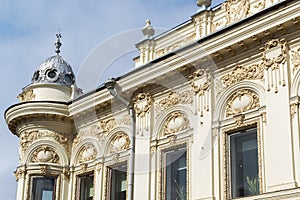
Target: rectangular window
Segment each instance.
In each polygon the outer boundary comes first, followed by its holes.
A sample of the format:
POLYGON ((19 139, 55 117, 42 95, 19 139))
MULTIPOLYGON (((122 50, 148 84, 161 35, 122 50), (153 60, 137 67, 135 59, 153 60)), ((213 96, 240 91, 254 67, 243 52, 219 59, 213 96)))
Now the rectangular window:
POLYGON ((235 133, 229 135, 230 155, 231 191, 232 198, 242 197, 247 196, 255 195, 259 194, 259 175, 258 156, 257 133, 257 129, 255 128, 250 129, 235 133))
POLYGON ((78 187, 80 187, 76 190, 79 192, 77 200, 92 200, 94 195, 94 176, 93 174, 89 174, 87 175, 86 175, 78 177, 78 187))
POLYGON ((52 177, 33 177, 32 180, 32 200, 54 200, 55 198, 55 190, 56 178, 52 177))
POLYGON ((164 186, 165 194, 165 199, 168 200, 186 200, 187 192, 186 185, 187 187, 187 153, 186 148, 180 148, 182 149, 178 149, 166 152, 165 153, 164 158, 165 156, 165 170, 164 174, 165 178, 165 188, 164 186))
POLYGON ((107 186, 109 189, 107 194, 108 198, 106 199, 115 200, 126 200, 127 180, 127 165, 123 165, 121 166, 116 167, 112 168, 109 168, 108 172, 107 181, 107 186))

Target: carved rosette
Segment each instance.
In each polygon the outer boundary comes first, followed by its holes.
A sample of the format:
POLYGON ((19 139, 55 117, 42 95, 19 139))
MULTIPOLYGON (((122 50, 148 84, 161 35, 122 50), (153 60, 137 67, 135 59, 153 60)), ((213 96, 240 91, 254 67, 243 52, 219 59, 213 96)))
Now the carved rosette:
POLYGON ((164 136, 176 133, 186 129, 190 128, 190 124, 188 118, 183 113, 179 112, 174 112, 167 118, 164 124, 162 133, 163 135, 164 136))
POLYGON ((192 92, 190 91, 185 91, 181 92, 175 91, 171 91, 166 98, 163 99, 158 102, 155 107, 156 117, 157 117, 165 110, 169 108, 178 104, 191 104, 193 103, 192 92))
POLYGON ((264 75, 264 66, 260 64, 253 64, 255 65, 247 66, 237 66, 229 73, 221 77, 221 81, 225 88, 226 88, 234 84, 244 80, 252 80, 263 79, 264 75))
POLYGON ((191 82, 192 90, 194 91, 195 95, 198 95, 197 106, 200 113, 200 117, 204 117, 203 116, 204 111, 209 111, 209 109, 210 97, 209 99, 210 92, 209 92, 211 80, 211 76, 208 70, 198 69, 200 70, 195 71, 191 77, 192 78, 191 82))
POLYGON ((278 85, 286 86, 285 75, 285 66, 287 55, 287 43, 285 39, 273 39, 265 44, 265 46, 262 50, 263 58, 262 57, 264 67, 266 71, 266 77, 267 91, 270 91, 272 87, 273 89, 274 87, 274 92, 277 93, 278 91, 278 85))
POLYGON ((20 136, 20 142, 21 152, 24 153, 26 153, 25 152, 29 146, 31 144, 35 141, 39 140, 40 139, 53 139, 59 143, 68 151, 68 146, 67 141, 68 143, 68 138, 58 133, 50 131, 34 131, 30 132, 23 132, 20 136))
POLYGON ((238 21, 246 17, 248 14, 250 7, 250 5, 249 0, 227 0, 224 4, 226 11, 227 24, 233 23, 238 21))
POLYGON ((115 128, 117 124, 115 119, 113 118, 111 119, 105 120, 101 120, 100 123, 100 125, 104 133, 108 133, 109 132, 114 128, 115 128))
POLYGON ((293 65, 293 73, 298 70, 298 66, 300 65, 300 48, 296 49, 298 50, 292 50, 291 53, 292 57, 291 55, 291 62, 293 65))
POLYGON ((229 116, 237 115, 249 110, 260 107, 260 101, 258 95, 249 90, 241 89, 242 90, 238 90, 234 95, 232 95, 227 104, 226 109, 226 117, 231 117, 229 116))
POLYGON ((150 125, 150 109, 152 105, 152 101, 153 102, 151 97, 150 94, 146 93, 141 93, 137 95, 133 101, 134 101, 134 108, 136 112, 137 118, 137 124, 138 129, 137 133, 140 133, 142 136, 144 130, 148 131, 150 129, 148 129, 150 125))
POLYGON ((119 153, 121 151, 129 149, 130 141, 130 140, 129 136, 125 133, 122 132, 115 135, 113 137, 109 144, 108 149, 108 153, 112 154, 115 153, 119 153))
POLYGON ((34 95, 33 90, 26 90, 28 91, 24 91, 16 97, 22 102, 30 101, 35 99, 35 93, 34 95))
POLYGON ((31 154, 30 162, 37 163, 37 162, 42 163, 61 163, 59 162, 60 160, 58 155, 55 151, 55 150, 50 147, 46 146, 42 146, 34 151, 32 155, 31 154))
POLYGON ((78 157, 78 162, 79 164, 92 160, 96 158, 97 152, 96 148, 91 144, 86 144, 81 150, 78 157))

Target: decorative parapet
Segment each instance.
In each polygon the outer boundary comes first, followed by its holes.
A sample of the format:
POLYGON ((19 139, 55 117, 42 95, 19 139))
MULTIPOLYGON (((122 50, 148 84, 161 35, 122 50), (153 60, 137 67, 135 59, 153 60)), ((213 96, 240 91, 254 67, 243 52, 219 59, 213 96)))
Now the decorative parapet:
POLYGON ((228 26, 244 19, 265 9, 266 8, 278 3, 281 0, 227 0, 222 4, 212 9, 208 8, 200 10, 191 17, 191 19, 179 26, 154 38, 144 40, 136 45, 140 52, 138 57, 134 59, 137 67, 141 66, 153 60, 193 42, 197 40, 220 30, 228 26))

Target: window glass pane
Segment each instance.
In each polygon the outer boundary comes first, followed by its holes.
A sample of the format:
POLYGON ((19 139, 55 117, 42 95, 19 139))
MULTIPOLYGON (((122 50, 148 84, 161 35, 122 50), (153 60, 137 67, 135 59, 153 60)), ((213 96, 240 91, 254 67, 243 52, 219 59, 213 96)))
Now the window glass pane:
POLYGON ((168 152, 165 154, 166 158, 165 181, 166 186, 165 187, 166 200, 185 200, 186 198, 186 176, 187 172, 186 165, 186 149, 175 150, 177 151, 168 152))
POLYGON ((109 169, 108 183, 110 190, 108 196, 110 200, 126 200, 127 181, 127 167, 128 166, 124 165, 116 168, 109 169))
POLYGON ((93 199, 94 191, 94 177, 91 173, 90 175, 83 176, 79 178, 80 188, 80 196, 79 200, 91 200, 93 199))
POLYGON ((256 129, 252 129, 230 135, 230 153, 231 159, 230 157, 231 163, 231 184, 232 196, 233 198, 254 195, 259 194, 259 188, 258 165, 258 160, 257 137, 257 133, 256 129))
POLYGON ((55 182, 56 178, 37 177, 34 177, 32 180, 32 199, 35 200, 53 200, 55 195, 55 182))

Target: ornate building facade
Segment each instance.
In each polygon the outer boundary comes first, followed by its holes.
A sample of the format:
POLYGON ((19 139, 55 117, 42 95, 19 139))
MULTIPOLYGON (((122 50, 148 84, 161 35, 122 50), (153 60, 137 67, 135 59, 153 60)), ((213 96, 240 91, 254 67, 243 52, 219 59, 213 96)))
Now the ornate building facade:
POLYGON ((148 38, 135 45, 141 54, 134 58, 136 69, 118 78, 110 80, 93 91, 82 94, 75 84, 75 76, 70 66, 59 54, 61 43, 58 35, 56 55, 47 59, 34 73, 31 84, 23 89, 19 97, 21 102, 8 108, 5 113, 6 122, 11 132, 20 138, 20 163, 15 172, 18 183, 17 200, 56 200, 60 199, 77 200, 97 199, 118 200, 129 199, 142 200, 146 199, 183 200, 270 199, 300 199, 300 117, 299 113, 300 89, 300 3, 296 0, 228 0, 221 5, 211 9, 208 2, 198 1, 198 5, 204 6, 186 22, 158 36, 153 37, 154 32, 149 20, 143 32, 148 38))

